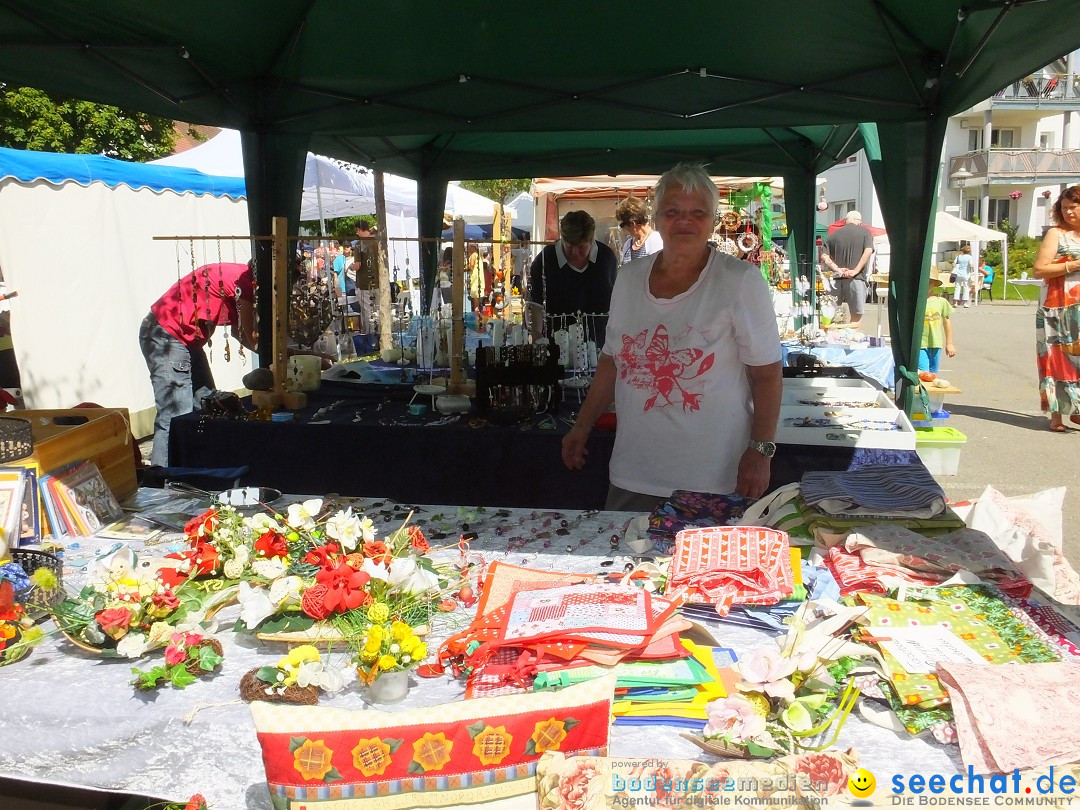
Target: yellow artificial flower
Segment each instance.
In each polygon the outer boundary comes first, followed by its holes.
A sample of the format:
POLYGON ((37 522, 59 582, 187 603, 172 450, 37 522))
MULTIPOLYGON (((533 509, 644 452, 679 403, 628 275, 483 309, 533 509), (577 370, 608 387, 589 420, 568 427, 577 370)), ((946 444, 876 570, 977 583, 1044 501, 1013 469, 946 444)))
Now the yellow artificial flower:
POLYGON ((302 663, 320 661, 320 654, 317 648, 312 645, 303 645, 290 650, 287 657, 288 661, 294 666, 299 667, 302 663))
POLYGON ((361 652, 361 658, 362 662, 367 663, 372 663, 376 661, 379 656, 378 651, 369 651, 365 649, 365 650, 361 652))
POLYGON ((391 629, 391 634, 393 639, 399 642, 412 632, 412 630, 408 624, 399 620, 395 620, 392 624, 391 629))
POLYGON ((379 657, 378 662, 380 669, 385 670, 390 670, 396 667, 397 663, 397 659, 391 655, 383 655, 379 657))
POLYGON ((381 642, 385 635, 385 628, 380 624, 374 624, 369 630, 369 639, 376 639, 381 642))
POLYGON ((400 641, 400 648, 403 653, 411 655, 413 650, 421 643, 416 636, 408 636, 400 641))
POLYGON ((368 608, 367 615, 368 619, 374 623, 380 624, 386 621, 389 617, 389 606, 381 602, 375 602, 368 608))
POLYGON ((313 741, 309 739, 305 739, 304 743, 294 751, 294 767, 305 781, 316 780, 321 780, 333 767, 331 760, 333 753, 322 740, 313 741))
POLYGON ((427 646, 423 643, 419 643, 410 654, 413 661, 419 661, 426 657, 427 653, 427 646))

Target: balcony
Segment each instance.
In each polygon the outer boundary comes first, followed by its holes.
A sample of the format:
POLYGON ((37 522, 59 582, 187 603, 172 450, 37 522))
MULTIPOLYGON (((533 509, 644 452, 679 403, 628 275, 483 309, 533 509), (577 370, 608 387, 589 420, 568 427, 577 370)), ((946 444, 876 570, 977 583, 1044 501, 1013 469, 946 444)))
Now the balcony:
POLYGON ((948 172, 949 177, 963 166, 972 176, 966 181, 969 186, 985 184, 997 185, 1073 183, 1080 174, 1080 149, 1038 149, 992 148, 988 150, 980 150, 950 157, 948 172))
POLYGON ((1066 74, 1054 75, 1032 76, 1008 86, 997 93, 990 99, 993 108, 1021 109, 1040 109, 1052 111, 1080 109, 1080 74, 1070 77, 1066 74))

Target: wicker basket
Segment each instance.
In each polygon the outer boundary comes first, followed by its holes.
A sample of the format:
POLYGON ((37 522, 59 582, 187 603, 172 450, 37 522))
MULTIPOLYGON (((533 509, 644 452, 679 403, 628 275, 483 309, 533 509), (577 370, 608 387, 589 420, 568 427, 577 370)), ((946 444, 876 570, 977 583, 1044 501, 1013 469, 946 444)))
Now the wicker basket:
POLYGON ((0 463, 5 463, 25 458, 32 455, 34 447, 31 421, 18 417, 0 416, 0 463))
POLYGON ((299 705, 316 705, 319 701, 319 687, 312 685, 301 687, 294 684, 282 690, 273 690, 267 692, 268 684, 257 677, 258 669, 252 669, 243 676, 239 686, 241 697, 246 701, 251 702, 258 701, 287 703, 299 705))
POLYGON ((57 577, 57 588, 50 592, 39 591, 36 587, 28 594, 26 600, 29 612, 34 615, 36 608, 43 612, 48 612, 48 607, 63 597, 64 593, 62 585, 62 562, 59 557, 51 553, 35 549, 23 548, 10 549, 12 560, 23 568, 27 575, 31 575, 40 568, 45 568, 49 570, 57 577))

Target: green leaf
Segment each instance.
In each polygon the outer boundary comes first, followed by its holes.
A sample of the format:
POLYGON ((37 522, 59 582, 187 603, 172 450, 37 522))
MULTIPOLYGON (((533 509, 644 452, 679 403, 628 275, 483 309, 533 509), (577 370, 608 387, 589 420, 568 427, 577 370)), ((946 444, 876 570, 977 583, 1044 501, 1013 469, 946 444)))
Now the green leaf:
POLYGON ((288 614, 270 619, 258 626, 259 632, 270 633, 279 633, 286 632, 301 631, 309 629, 315 622, 311 617, 301 614, 288 614))
POLYGON ((774 756, 777 752, 773 749, 766 748, 758 745, 752 742, 747 742, 746 747, 748 751, 753 757, 762 758, 766 758, 774 756))
POLYGON ((525 749, 525 754, 528 756, 532 756, 536 755, 536 752, 534 740, 530 738, 527 742, 525 749))
POLYGON ((205 671, 212 671, 220 666, 223 660, 223 656, 219 654, 211 647, 207 646, 200 646, 199 651, 199 666, 205 671))
POLYGON ((172 684, 178 688, 183 688, 193 683, 197 680, 194 676, 190 674, 182 664, 177 664, 170 669, 169 678, 172 684))
POLYGON ((565 719, 564 724, 564 730, 568 732, 575 727, 581 723, 577 720, 571 717, 565 719))
POLYGON ((323 779, 324 782, 329 783, 337 781, 341 781, 343 778, 337 770, 337 769, 332 767, 324 776, 323 779))
POLYGON ((278 668, 271 666, 265 666, 257 669, 255 674, 256 678, 270 685, 278 685, 277 677, 280 672, 278 668))
POLYGON ((824 705, 827 697, 825 693, 819 693, 803 696, 796 698, 796 702, 800 703, 812 711, 819 711, 824 705))
POLYGON ((483 721, 478 721, 472 725, 466 727, 466 729, 469 733, 470 737, 474 739, 485 729, 487 724, 483 721))
POLYGON ((152 689, 157 687, 160 682, 168 678, 168 672, 164 666, 158 666, 145 671, 136 668, 132 668, 132 673, 137 676, 136 681, 136 686, 141 689, 152 689))
POLYGON ((403 743, 403 739, 383 738, 382 741, 389 746, 390 754, 396 753, 397 750, 401 747, 403 743))
POLYGON ((426 772, 422 765, 414 760, 409 763, 407 770, 408 774, 416 774, 418 775, 423 774, 426 772))
POLYGON ((306 737, 291 737, 290 740, 289 749, 290 753, 294 753, 308 741, 306 737))

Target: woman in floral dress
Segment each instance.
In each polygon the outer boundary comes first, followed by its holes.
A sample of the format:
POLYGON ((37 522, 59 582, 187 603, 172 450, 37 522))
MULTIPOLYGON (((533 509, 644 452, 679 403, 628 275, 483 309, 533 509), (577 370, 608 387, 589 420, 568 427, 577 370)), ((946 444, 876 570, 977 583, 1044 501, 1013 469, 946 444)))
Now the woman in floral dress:
POLYGON ((1074 185, 1064 190, 1053 206, 1054 226, 1047 231, 1033 266, 1034 276, 1044 280, 1036 320, 1037 358, 1042 411, 1050 413, 1049 430, 1064 433, 1063 417, 1067 415, 1072 423, 1080 426, 1080 185, 1074 185))

